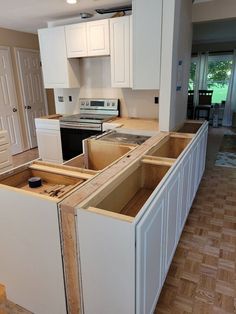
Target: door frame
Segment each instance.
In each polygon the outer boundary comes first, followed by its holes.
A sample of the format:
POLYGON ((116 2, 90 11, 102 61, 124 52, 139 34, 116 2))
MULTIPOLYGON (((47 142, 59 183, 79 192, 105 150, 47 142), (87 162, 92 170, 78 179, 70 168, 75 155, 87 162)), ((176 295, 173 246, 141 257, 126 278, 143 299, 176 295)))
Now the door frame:
MULTIPOLYGON (((26 116, 25 101, 25 95, 23 85, 23 81, 22 74, 20 66, 20 58, 19 54, 21 51, 26 52, 35 52, 39 53, 40 63, 41 65, 41 61, 40 50, 38 49, 34 49, 24 48, 14 47, 14 51, 16 63, 17 73, 18 78, 19 82, 19 87, 21 100, 21 104, 20 104, 22 108, 24 122, 26 133, 27 141, 27 145, 26 149, 30 149, 31 148, 30 133, 28 121, 26 116)), ((41 71, 43 87, 43 93, 45 105, 45 110, 47 116, 48 114, 48 105, 47 101, 46 92, 44 85, 42 70, 41 66, 41 71)))
MULTIPOLYGON (((20 115, 19 106, 20 108, 20 103, 18 98, 17 89, 17 84, 14 71, 13 64, 13 60, 11 52, 11 47, 2 45, 0 45, 0 49, 5 49, 7 52, 9 57, 10 71, 11 72, 15 96, 16 103, 18 111, 18 123, 19 127, 20 143, 20 149, 22 153, 23 151, 23 136, 21 119, 20 115)), ((12 155, 12 152, 11 153, 12 155)))

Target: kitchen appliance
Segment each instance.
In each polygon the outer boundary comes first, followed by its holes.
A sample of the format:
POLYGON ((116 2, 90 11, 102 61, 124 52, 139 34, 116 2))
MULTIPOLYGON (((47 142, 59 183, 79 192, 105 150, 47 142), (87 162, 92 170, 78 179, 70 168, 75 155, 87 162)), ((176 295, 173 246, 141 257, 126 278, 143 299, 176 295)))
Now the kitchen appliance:
POLYGON ((131 144, 140 145, 150 138, 150 136, 147 136, 135 134, 130 134, 121 132, 117 132, 116 130, 112 131, 111 131, 104 135, 98 138, 104 141, 113 142, 117 142, 125 144, 131 144))
POLYGON ((80 113, 60 118, 60 127, 62 147, 63 159, 68 160, 82 153, 83 152, 83 148, 82 144, 83 140, 91 136, 97 135, 103 133, 103 122, 111 120, 118 116, 119 116, 119 99, 80 99, 79 103, 80 113))

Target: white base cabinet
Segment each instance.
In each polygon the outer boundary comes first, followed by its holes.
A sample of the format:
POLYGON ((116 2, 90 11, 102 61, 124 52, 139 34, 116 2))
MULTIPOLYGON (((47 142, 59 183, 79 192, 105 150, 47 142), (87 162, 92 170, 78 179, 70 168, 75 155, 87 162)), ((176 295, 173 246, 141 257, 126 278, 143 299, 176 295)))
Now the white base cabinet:
POLYGON ((106 314, 148 314, 153 313, 183 228, 204 171, 208 127, 206 121, 192 138, 187 133, 185 140, 183 134, 170 134, 168 139, 162 140, 164 144, 144 155, 142 159, 133 164, 124 172, 114 177, 113 181, 88 200, 80 204, 76 209, 78 252, 82 280, 83 302, 85 314, 101 313, 106 314), (170 161, 171 153, 176 160, 170 167, 160 165, 160 161, 163 157, 166 162, 170 161), (142 202, 138 211, 134 212, 132 206, 136 206, 138 202, 142 202), (180 149, 172 149, 176 142, 180 149))
POLYGON ((36 120, 35 118, 36 132, 37 140, 39 153, 39 157, 44 161, 58 163, 63 163, 63 159, 62 150, 60 130, 59 120, 37 118, 36 120))
POLYGON ((12 168, 12 158, 10 146, 9 138, 8 134, 6 130, 0 130, 0 172, 2 172, 6 171, 11 168, 12 168))

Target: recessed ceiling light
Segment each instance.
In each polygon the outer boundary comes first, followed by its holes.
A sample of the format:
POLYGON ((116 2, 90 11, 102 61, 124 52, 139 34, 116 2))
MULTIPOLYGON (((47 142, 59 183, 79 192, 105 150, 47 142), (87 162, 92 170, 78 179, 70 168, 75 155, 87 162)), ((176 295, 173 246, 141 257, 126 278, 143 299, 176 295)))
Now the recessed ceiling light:
POLYGON ((66 0, 68 4, 76 4, 77 2, 77 0, 66 0))

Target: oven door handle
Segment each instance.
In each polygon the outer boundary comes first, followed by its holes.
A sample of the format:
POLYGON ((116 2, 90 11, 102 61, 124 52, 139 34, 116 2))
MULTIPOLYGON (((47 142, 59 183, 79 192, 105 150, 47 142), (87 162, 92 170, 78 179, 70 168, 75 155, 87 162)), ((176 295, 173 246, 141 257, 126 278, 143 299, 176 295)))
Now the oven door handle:
POLYGON ((60 128, 74 129, 89 130, 94 130, 101 131, 102 129, 102 125, 100 124, 84 123, 72 123, 60 122, 60 128))

